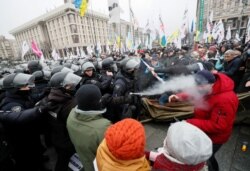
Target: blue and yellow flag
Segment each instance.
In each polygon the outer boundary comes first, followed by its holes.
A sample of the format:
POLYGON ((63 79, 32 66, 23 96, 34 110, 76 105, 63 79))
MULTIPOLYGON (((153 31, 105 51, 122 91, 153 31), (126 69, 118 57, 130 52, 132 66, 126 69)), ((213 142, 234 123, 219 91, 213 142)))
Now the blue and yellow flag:
POLYGON ((78 8, 79 9, 81 5, 82 1, 83 0, 74 0, 75 9, 76 8, 78 8))
POLYGON ((80 6, 80 15, 81 17, 84 16, 87 10, 88 4, 88 0, 82 0, 82 2, 80 6))

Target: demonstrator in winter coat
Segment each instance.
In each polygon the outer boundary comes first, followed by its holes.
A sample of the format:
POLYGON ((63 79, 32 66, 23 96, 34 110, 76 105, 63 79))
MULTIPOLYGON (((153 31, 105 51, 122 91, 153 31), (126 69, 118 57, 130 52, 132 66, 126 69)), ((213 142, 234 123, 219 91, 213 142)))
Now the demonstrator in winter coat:
MULTIPOLYGON (((200 92, 204 95, 203 100, 203 105, 199 104, 199 105, 195 104, 194 114, 194 118, 186 120, 187 122, 192 124, 196 126, 206 133, 211 139, 213 143, 213 154, 209 161, 210 161, 210 165, 214 170, 218 170, 218 164, 214 156, 214 155, 220 148, 225 142, 227 142, 232 132, 234 122, 238 106, 238 99, 236 95, 233 91, 234 87, 234 83, 230 78, 223 74, 212 74, 211 72, 203 70, 199 72, 195 75, 195 79, 198 84, 197 89, 200 92)), ((192 96, 184 93, 169 96, 169 100, 170 102, 182 100, 188 100, 192 99, 192 96)))

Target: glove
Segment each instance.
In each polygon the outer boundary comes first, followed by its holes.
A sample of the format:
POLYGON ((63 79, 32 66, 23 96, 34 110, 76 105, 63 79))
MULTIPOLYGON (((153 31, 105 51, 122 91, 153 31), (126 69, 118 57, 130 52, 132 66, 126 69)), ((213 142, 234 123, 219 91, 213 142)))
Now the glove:
POLYGON ((125 103, 130 103, 128 104, 133 103, 133 95, 130 94, 124 97, 125 103))
POLYGON ((108 94, 103 95, 101 99, 101 102, 103 106, 106 106, 107 105, 111 102, 112 98, 111 94, 106 93, 108 94))
POLYGON ((38 112, 41 114, 48 112, 49 108, 48 106, 39 106, 38 108, 38 112))

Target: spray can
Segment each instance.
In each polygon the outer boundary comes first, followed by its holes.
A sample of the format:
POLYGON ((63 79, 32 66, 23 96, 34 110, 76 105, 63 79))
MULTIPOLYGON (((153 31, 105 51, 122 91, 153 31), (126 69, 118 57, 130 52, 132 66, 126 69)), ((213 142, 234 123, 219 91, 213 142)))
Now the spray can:
POLYGON ((244 152, 248 150, 247 149, 248 142, 244 141, 245 142, 242 142, 241 150, 244 152))

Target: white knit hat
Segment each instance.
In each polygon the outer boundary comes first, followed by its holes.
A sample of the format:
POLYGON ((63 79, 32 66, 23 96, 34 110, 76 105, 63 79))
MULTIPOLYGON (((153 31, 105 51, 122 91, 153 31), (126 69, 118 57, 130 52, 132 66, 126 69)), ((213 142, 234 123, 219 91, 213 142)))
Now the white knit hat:
POLYGON ((212 153, 212 142, 210 138, 201 130, 195 126, 188 123, 184 121, 180 122, 177 122, 171 125, 168 130, 167 135, 164 141, 164 150, 166 155, 172 157, 182 163, 190 165, 196 165, 198 164, 206 161, 211 157, 212 153))

